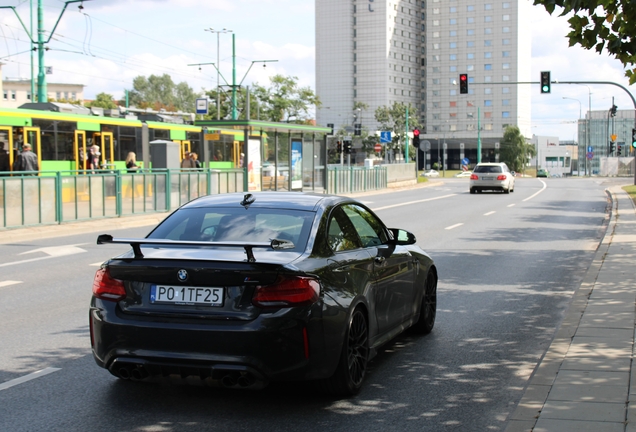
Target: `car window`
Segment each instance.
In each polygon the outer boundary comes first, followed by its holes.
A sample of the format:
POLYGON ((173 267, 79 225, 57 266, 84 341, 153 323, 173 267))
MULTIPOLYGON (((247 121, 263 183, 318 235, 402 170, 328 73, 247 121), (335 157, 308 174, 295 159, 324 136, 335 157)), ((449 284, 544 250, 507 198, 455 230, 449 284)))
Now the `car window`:
POLYGON ((198 208, 182 209, 174 213, 153 231, 148 237, 174 240, 219 242, 230 241, 268 242, 274 239, 289 240, 293 242, 296 249, 301 250, 306 246, 309 234, 315 213, 311 212, 279 209, 264 209, 252 207, 248 211, 244 209, 208 208, 198 208))
POLYGON ((479 166, 479 165, 475 167, 474 172, 481 173, 499 173, 503 172, 501 166, 489 166, 487 165, 483 166, 479 166))
POLYGON ((343 212, 341 208, 338 208, 333 211, 329 221, 328 228, 327 241, 330 248, 335 252, 357 249, 361 247, 359 240, 353 227, 351 222, 343 212))
POLYGON ((387 238, 386 233, 380 221, 371 213, 362 207, 355 205, 344 205, 343 209, 345 213, 349 218, 360 239, 362 246, 365 247, 376 246, 387 242, 387 238))

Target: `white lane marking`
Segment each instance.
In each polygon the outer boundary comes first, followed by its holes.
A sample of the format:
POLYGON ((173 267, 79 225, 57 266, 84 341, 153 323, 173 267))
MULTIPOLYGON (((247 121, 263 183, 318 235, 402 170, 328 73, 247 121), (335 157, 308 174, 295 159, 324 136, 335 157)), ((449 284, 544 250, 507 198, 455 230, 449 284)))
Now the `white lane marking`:
POLYGON ((513 204, 510 204, 506 207, 511 207, 515 206, 514 202, 513 204))
POLYGON ((17 284, 24 283, 21 281, 13 281, 10 280, 6 281, 0 281, 0 287, 3 287, 17 284))
POLYGON ((47 256, 23 260, 0 264, 0 267, 10 266, 18 264, 22 264, 32 262, 58 257, 67 256, 87 252, 87 250, 77 247, 85 244, 67 245, 61 246, 40 248, 24 252, 19 254, 20 255, 35 253, 39 252, 47 254, 47 256))
POLYGON ((456 194, 452 194, 448 195, 419 200, 406 202, 387 206, 376 208, 372 210, 377 211, 396 207, 414 204, 431 201, 439 199, 447 198, 458 195, 456 194))
POLYGON ((103 263, 103 261, 100 261, 100 262, 89 264, 91 266, 96 266, 98 267, 102 265, 103 263))
POLYGON ((493 214, 497 212, 495 211, 490 211, 492 212, 485 213, 484 216, 488 216, 493 214))
POLYGON ((8 381, 0 384, 0 391, 4 390, 9 388, 29 381, 49 374, 58 371, 62 369, 58 368, 53 368, 49 367, 39 371, 29 374, 25 376, 8 381))
POLYGON ((547 188, 547 185, 544 181, 540 180, 540 181, 543 185, 542 189, 537 192, 529 197, 521 201, 523 202, 527 201, 533 198, 542 192, 547 188))
POLYGON ((87 252, 87 251, 76 246, 82 246, 88 243, 82 243, 84 244, 66 245, 40 248, 20 253, 19 255, 32 254, 30 253, 42 252, 50 256, 66 256, 81 253, 87 252))
POLYGON ((446 230, 450 230, 458 227, 463 225, 463 223, 459 223, 445 228, 446 230))

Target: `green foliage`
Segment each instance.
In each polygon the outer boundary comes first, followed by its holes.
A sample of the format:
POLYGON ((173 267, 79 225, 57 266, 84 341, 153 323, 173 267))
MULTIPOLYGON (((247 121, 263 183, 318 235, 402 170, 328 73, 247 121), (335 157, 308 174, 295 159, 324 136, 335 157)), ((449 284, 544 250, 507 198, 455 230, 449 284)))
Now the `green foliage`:
POLYGON ((270 87, 264 87, 257 84, 254 85, 253 93, 259 104, 260 113, 261 119, 277 122, 300 123, 306 123, 311 118, 309 111, 311 107, 319 107, 321 104, 319 99, 310 87, 299 87, 297 77, 287 77, 279 74, 270 77, 270 87))
POLYGON ((579 45, 588 50, 594 49, 599 53, 606 51, 620 61, 626 69, 625 75, 629 78, 630 84, 634 84, 636 80, 636 42, 633 38, 636 34, 636 8, 633 0, 534 0, 534 5, 542 5, 552 15, 555 11, 557 6, 562 9, 560 16, 572 15, 568 20, 571 30, 567 35, 570 46, 579 45))
POLYGON ((133 90, 129 90, 129 100, 131 104, 141 108, 151 108, 155 110, 164 109, 168 111, 172 111, 195 112, 196 99, 200 94, 195 93, 193 89, 185 82, 175 84, 169 74, 164 74, 160 76, 151 75, 147 78, 143 76, 137 76, 133 81, 133 90))
POLYGON ((526 143, 525 139, 521 134, 519 128, 516 126, 508 126, 505 131, 503 138, 500 144, 500 161, 505 162, 512 171, 522 172, 531 157, 535 155, 536 151, 533 145, 526 143))
POLYGON ((112 95, 105 93, 100 93, 96 95, 96 99, 86 104, 87 107, 97 107, 107 109, 115 109, 118 105, 116 104, 112 95))
MULTIPOLYGON (((401 102, 394 102, 391 107, 383 106, 377 108, 375 114, 375 119, 380 125, 380 129, 384 131, 391 131, 392 141, 387 147, 394 149, 399 148, 405 140, 406 134, 406 111, 408 107, 409 119, 409 131, 415 128, 420 128, 419 117, 417 109, 410 104, 407 105, 401 102)), ((415 148, 411 146, 409 149, 410 155, 415 155, 415 148)))

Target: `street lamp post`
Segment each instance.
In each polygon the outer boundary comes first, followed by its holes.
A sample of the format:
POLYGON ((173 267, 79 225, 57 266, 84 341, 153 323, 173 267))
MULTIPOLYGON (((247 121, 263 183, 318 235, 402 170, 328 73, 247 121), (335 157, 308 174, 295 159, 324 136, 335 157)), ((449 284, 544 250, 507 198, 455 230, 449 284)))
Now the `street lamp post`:
POLYGON ((211 28, 204 30, 217 34, 217 63, 216 67, 217 71, 217 97, 216 95, 217 103, 217 120, 220 120, 220 73, 219 69, 220 65, 220 54, 219 56, 220 48, 220 43, 219 41, 220 33, 231 33, 232 31, 225 28, 221 30, 215 30, 211 28))
POLYGON ((588 167, 587 151, 591 145, 591 139, 590 135, 591 131, 591 89, 587 84, 576 83, 579 85, 584 85, 588 90, 588 112, 586 122, 586 146, 584 154, 585 156, 585 175, 587 175, 588 167))

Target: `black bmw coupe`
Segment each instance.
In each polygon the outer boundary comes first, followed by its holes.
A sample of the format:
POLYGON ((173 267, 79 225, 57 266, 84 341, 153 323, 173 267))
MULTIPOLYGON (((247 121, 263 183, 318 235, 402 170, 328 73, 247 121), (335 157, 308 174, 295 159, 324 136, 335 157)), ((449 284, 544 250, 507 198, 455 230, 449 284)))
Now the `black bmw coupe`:
POLYGON ((412 233, 387 227, 370 209, 354 199, 331 195, 277 192, 257 192, 200 197, 182 206, 165 219, 144 238, 115 238, 106 234, 98 236, 97 244, 130 243, 131 250, 104 263, 95 275, 89 315, 92 350, 97 364, 123 380, 144 380, 178 378, 227 387, 261 388, 272 380, 313 380, 327 393, 349 395, 359 392, 369 363, 378 348, 408 328, 425 335, 434 329, 438 273, 432 259, 418 246, 412 233))

